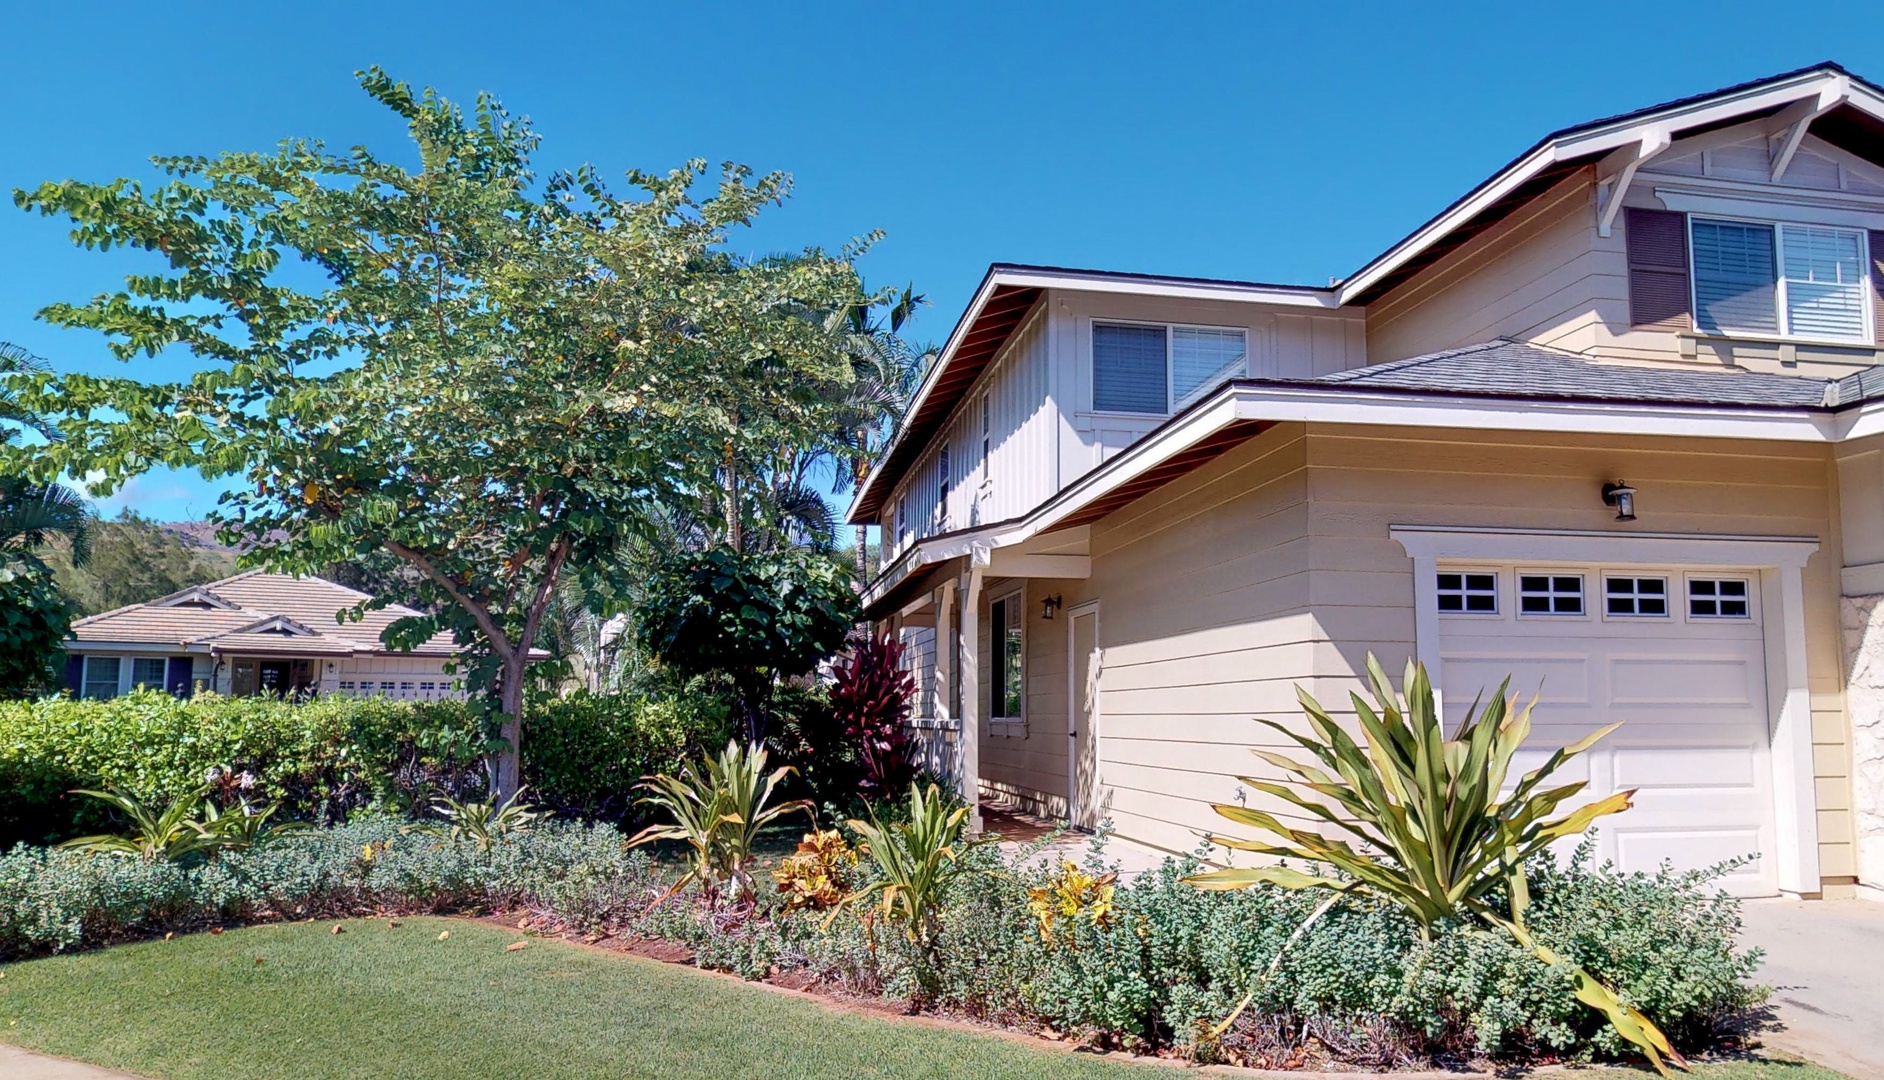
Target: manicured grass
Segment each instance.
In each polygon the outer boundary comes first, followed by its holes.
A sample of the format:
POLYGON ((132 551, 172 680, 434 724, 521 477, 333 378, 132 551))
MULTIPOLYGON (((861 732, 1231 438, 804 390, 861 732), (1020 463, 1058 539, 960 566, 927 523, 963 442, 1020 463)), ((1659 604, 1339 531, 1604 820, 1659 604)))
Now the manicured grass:
MULTIPOLYGON (((240 1076, 307 1078, 399 1077, 413 1080, 530 1076, 535 1080, 599 1077, 724 1078, 1108 1078, 1138 1080, 1184 1075, 1163 1069, 1035 1048, 1002 1038, 857 1014, 658 962, 610 955, 544 939, 508 953, 520 935, 483 924, 415 917, 392 929, 384 920, 352 920, 337 937, 328 923, 265 926, 0 966, 0 1041, 170 1080, 240 1076)), ((1812 1066, 1759 1062, 1713 1066, 1700 1073, 1709 1080, 1832 1080, 1837 1075, 1812 1066)))

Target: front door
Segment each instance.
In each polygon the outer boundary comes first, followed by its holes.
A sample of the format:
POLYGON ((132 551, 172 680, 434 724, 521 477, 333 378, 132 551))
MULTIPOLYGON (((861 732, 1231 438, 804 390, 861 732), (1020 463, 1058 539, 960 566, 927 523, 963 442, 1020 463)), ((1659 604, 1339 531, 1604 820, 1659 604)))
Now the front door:
POLYGON ((1096 603, 1074 608, 1069 614, 1069 793, 1069 822, 1077 828, 1089 829, 1097 827, 1101 816, 1098 769, 1098 679, 1099 675, 1098 612, 1096 603))

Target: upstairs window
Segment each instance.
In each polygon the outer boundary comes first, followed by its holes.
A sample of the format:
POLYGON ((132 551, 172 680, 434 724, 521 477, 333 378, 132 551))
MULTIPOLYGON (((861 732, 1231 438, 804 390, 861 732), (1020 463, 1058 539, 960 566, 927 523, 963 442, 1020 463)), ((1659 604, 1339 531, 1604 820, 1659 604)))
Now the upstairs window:
POLYGON ((1244 373, 1247 348, 1246 332, 1240 329, 1111 323, 1095 323, 1092 329, 1093 351, 1093 410, 1159 415, 1178 410, 1228 377, 1244 373))
POLYGON ((940 450, 938 456, 938 479, 937 518, 940 529, 947 530, 949 523, 949 511, 948 502, 950 490, 951 474, 950 449, 945 444, 940 450))
POLYGON ((1775 224, 1694 218, 1690 224, 1696 326, 1704 332, 1754 334, 1869 343, 1872 339, 1871 306, 1866 271, 1868 256, 1864 231, 1783 223, 1775 224))

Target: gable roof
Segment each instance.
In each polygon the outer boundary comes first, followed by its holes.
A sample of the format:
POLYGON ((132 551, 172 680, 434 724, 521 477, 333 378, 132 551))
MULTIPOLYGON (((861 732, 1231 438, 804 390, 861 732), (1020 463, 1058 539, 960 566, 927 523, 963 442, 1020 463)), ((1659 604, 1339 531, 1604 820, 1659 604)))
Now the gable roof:
POLYGON ((889 445, 860 486, 844 518, 850 524, 867 524, 881 512, 893 487, 918 458, 1047 287, 1144 295, 1236 300, 1327 309, 1365 306, 1501 221, 1578 170, 1626 157, 1639 160, 1674 140, 1764 118, 1808 122, 1813 136, 1884 167, 1884 87, 1860 78, 1833 61, 1817 64, 1553 131, 1351 275, 1328 287, 1160 276, 1001 263, 992 264, 933 367, 925 377, 889 445))
MULTIPOLYGON (((380 636, 395 620, 422 614, 401 604, 364 612, 360 621, 337 622, 337 613, 370 599, 370 595, 320 578, 253 570, 152 600, 77 620, 72 625, 71 638, 76 644, 97 643, 162 645, 200 652, 272 652, 300 655, 403 654, 387 648, 380 636)), ((408 652, 417 655, 448 656, 455 651, 450 634, 442 631, 408 652)))
POLYGON ((1648 147, 1771 116, 1812 101, 1818 106, 1806 115, 1815 136, 1873 163, 1884 165, 1884 88, 1859 77, 1832 61, 1817 64, 1553 131, 1377 257, 1338 284, 1341 304, 1368 304, 1493 225, 1571 173, 1631 147, 1648 147))

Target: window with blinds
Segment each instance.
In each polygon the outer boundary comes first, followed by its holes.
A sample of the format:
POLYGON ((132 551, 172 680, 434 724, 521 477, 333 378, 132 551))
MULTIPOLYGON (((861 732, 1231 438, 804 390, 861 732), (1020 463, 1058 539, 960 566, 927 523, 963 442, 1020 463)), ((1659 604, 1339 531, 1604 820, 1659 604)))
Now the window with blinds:
POLYGON ((1180 409, 1227 378, 1244 373, 1248 341, 1244 330, 1201 327, 1097 323, 1093 327, 1093 405, 1094 411, 1157 414, 1180 409))
POLYGON ((1690 227, 1696 324, 1705 332, 1766 334, 1829 340, 1869 342, 1872 338, 1865 237, 1862 231, 1816 226, 1743 222, 1695 218, 1690 227))
POLYGON ((1097 411, 1158 414, 1167 411, 1166 373, 1166 327, 1096 323, 1093 327, 1093 408, 1097 411))

